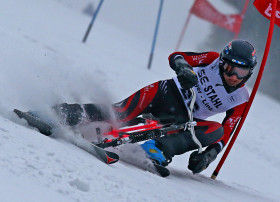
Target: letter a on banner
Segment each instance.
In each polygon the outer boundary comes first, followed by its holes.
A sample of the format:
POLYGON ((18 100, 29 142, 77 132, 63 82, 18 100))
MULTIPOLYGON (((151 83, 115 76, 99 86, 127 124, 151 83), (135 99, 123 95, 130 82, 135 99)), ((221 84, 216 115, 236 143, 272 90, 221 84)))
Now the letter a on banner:
MULTIPOLYGON (((270 20, 272 11, 272 0, 255 0, 253 4, 261 14, 265 17, 270 20)), ((275 24, 279 26, 280 26, 280 0, 277 0, 277 6, 275 16, 275 24)))

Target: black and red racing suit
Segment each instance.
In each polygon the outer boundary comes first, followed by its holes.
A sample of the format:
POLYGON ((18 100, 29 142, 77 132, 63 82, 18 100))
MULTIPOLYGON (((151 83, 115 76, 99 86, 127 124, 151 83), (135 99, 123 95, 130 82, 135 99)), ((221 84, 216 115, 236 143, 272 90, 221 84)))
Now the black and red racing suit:
MULTIPOLYGON (((186 123, 189 119, 187 110, 181 95, 173 79, 169 79, 156 82, 145 87, 139 90, 122 101, 115 104, 113 104, 112 110, 117 120, 124 123, 129 122, 141 114, 151 113, 157 118, 169 116, 174 117, 177 123, 186 123)), ((197 126, 195 126, 195 132, 198 139, 204 147, 211 145, 217 150, 218 154, 227 143, 244 110, 247 102, 245 102, 226 111, 226 115, 221 125, 217 122, 195 118, 197 122, 197 126)), ((156 141, 166 157, 170 159, 175 155, 178 155, 197 148, 196 144, 192 140, 191 135, 189 131, 172 134, 164 137, 156 139, 156 141)), ((68 125, 76 125, 80 120, 78 113, 85 111, 88 120, 93 121, 109 121, 112 117, 109 112, 110 110, 104 108, 97 104, 86 104, 81 106, 76 104, 70 105, 64 103, 59 107, 62 111, 67 112, 68 125)), ((169 57, 169 61, 170 67, 174 69, 174 58, 179 55, 184 57, 185 60, 192 66, 202 68, 205 66, 209 65, 219 57, 219 53, 215 52, 205 52, 201 53, 187 52, 174 52, 169 57)))

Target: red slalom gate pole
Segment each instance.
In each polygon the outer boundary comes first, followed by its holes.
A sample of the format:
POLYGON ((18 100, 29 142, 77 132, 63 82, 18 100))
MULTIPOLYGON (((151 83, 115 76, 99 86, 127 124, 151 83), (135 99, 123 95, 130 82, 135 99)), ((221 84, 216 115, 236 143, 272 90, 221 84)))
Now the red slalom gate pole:
POLYGON ((255 84, 248 102, 244 111, 241 119, 234 133, 228 146, 216 168, 213 173, 211 177, 212 179, 216 179, 216 178, 228 155, 240 131, 246 118, 251 106, 255 96, 261 80, 264 69, 267 59, 270 47, 273 34, 274 25, 276 12, 277 0, 273 0, 272 10, 268 35, 265 49, 262 61, 258 75, 255 84))

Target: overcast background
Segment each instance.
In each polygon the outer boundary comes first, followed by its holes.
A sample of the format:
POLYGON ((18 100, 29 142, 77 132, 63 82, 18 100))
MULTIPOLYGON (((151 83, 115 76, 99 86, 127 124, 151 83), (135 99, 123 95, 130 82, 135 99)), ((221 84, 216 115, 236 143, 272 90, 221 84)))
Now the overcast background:
MULTIPOLYGON (((128 32, 136 36, 141 40, 152 40, 156 18, 160 1, 154 1, 120 0, 116 1, 112 0, 105 0, 96 21, 96 25, 101 20, 128 32), (150 19, 149 21, 143 20, 147 13, 150 19)), ((235 35, 231 32, 211 24, 192 15, 182 43, 180 47, 180 51, 206 51, 210 50, 220 52, 228 41, 232 40, 235 35), (202 39, 199 35, 201 32, 207 34, 209 39, 202 39), (196 36, 195 31, 199 32, 196 36), (196 44, 195 48, 192 44, 196 44)), ((169 0, 165 0, 164 3, 157 42, 155 52, 155 60, 164 60, 157 57, 157 50, 163 47, 171 52, 175 49, 178 39, 192 4, 190 1, 180 0, 173 1, 169 0)), ((258 60, 258 64, 251 79, 248 81, 248 85, 253 87, 262 58, 266 42, 269 25, 269 21, 258 12, 253 5, 253 1, 250 1, 248 7, 240 32, 239 37, 252 43, 257 51, 258 60)), ((279 101, 280 101, 280 81, 279 77, 280 73, 280 59, 279 55, 280 51, 280 28, 275 25, 274 34, 267 63, 259 90, 279 101)), ((232 14, 241 13, 246 0, 208 0, 216 9, 225 14, 232 14)), ((98 0, 56 0, 67 5, 78 12, 83 12, 91 17, 94 8, 96 8, 99 2, 98 0)), ((94 29, 91 37, 94 37, 94 32, 99 30, 94 29)), ((147 52, 150 52, 150 47, 147 47, 147 52)))

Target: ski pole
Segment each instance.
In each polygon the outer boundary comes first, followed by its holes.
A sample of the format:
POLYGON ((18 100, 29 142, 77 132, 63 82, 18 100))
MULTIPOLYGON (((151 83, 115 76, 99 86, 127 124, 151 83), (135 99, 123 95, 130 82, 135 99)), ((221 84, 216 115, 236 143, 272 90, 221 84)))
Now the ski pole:
POLYGON ((85 43, 87 39, 89 32, 90 32, 96 18, 99 11, 104 0, 100 0, 100 1, 96 10, 94 13, 91 21, 86 32, 82 42, 85 43))
POLYGON ((156 25, 155 29, 154 34, 152 45, 152 46, 149 59, 148 64, 148 69, 152 68, 151 67, 153 57, 155 45, 157 37, 159 27, 160 19, 162 11, 163 3, 164 3, 163 1, 165 0, 160 0, 160 5, 158 13, 156 25))

